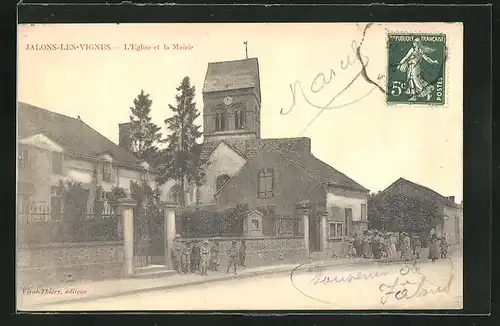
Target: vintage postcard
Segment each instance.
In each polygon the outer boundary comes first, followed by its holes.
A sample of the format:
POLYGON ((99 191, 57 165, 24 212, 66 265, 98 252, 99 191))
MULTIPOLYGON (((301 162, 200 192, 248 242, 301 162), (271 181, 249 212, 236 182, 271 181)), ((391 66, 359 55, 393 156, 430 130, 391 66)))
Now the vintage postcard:
POLYGON ((463 175, 463 27, 461 23, 358 23, 92 24, 30 24, 18 26, 17 191, 17 308, 21 311, 158 310, 166 311, 241 310, 463 309, 463 175))

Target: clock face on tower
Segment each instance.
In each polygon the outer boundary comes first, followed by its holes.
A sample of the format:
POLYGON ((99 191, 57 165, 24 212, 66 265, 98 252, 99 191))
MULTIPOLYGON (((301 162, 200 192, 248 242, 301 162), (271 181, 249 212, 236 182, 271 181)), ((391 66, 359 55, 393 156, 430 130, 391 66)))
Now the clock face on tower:
POLYGON ((225 105, 229 105, 232 104, 233 100, 234 99, 230 96, 226 96, 223 100, 223 102, 225 105))

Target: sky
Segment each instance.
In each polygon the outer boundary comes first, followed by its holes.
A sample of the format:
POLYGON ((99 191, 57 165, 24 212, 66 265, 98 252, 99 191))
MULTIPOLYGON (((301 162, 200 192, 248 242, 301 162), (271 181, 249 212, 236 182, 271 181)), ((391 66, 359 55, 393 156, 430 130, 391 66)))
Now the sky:
MULTIPOLYGON (((152 119, 166 132, 164 120, 171 115, 167 106, 175 103, 176 88, 185 76, 189 76, 197 92, 196 100, 198 111, 203 111, 202 89, 208 63, 244 59, 246 55, 244 41, 248 41, 248 56, 259 60, 262 98, 261 113, 261 134, 263 138, 310 136, 314 155, 374 192, 382 190, 400 177, 427 186, 446 196, 455 196, 457 203, 462 199, 463 89, 463 32, 461 23, 389 23, 373 24, 363 33, 366 23, 256 24, 118 24, 18 25, 18 100, 72 117, 80 116, 83 121, 114 142, 118 143, 118 123, 127 122, 134 98, 144 89, 152 101, 152 119), (363 66, 356 58, 353 43, 360 46, 368 77, 385 89, 387 70, 387 34, 391 32, 445 33, 447 38, 447 53, 445 71, 445 104, 440 106, 397 104, 387 105, 384 93, 361 77, 354 79, 363 66), (187 50, 174 50, 172 44, 187 45, 187 50), (150 46, 149 50, 129 50, 133 43, 137 48, 150 46), (96 51, 96 44, 104 44, 106 49, 96 51), (50 44, 57 44, 59 48, 51 51, 50 44), (320 110, 330 102, 332 109, 320 110), (292 91, 295 84, 295 96, 292 91)), ((201 115, 198 122, 202 125, 201 115)))

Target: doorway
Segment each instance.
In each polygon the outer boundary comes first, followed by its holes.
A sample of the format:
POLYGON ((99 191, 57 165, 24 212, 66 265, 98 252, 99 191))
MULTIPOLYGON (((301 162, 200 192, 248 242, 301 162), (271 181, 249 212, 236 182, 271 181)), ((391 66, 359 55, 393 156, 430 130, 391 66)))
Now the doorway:
POLYGON ((160 215, 161 216, 156 216, 150 219, 149 232, 150 239, 151 243, 150 248, 150 252, 149 256, 151 257, 150 263, 153 265, 165 265, 165 255, 166 247, 165 249, 164 230, 164 217, 160 215))
POLYGON ((309 251, 312 252, 316 252, 320 251, 320 216, 317 214, 313 212, 309 218, 309 251))

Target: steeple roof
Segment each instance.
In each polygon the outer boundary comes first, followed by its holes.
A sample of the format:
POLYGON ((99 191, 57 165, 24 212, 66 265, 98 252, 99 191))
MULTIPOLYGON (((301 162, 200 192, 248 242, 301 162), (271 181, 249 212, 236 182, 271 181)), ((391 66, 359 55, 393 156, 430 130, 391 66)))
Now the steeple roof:
POLYGON ((215 62, 209 63, 208 66, 203 89, 203 93, 212 92, 231 90, 253 88, 260 88, 258 58, 250 58, 247 59, 231 61, 215 62))

